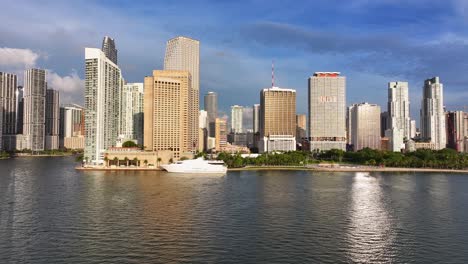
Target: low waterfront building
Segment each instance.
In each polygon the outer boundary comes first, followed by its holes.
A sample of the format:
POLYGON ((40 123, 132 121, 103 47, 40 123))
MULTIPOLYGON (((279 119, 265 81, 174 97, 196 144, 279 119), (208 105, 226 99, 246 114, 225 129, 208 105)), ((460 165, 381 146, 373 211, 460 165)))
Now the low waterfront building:
MULTIPOLYGON (((111 147, 105 152, 104 157, 105 162, 106 166, 110 167, 114 166, 118 167, 123 166, 148 167, 158 167, 163 164, 168 164, 175 160, 174 152, 169 150, 151 151, 144 151, 137 148, 123 148, 111 147)), ((186 158, 192 158, 191 156, 186 158)))

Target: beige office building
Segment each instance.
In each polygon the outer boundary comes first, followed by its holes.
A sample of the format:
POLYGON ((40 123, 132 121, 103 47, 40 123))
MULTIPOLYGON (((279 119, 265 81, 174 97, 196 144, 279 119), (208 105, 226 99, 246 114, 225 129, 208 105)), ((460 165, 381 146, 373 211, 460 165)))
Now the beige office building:
POLYGON ((296 150, 296 91, 292 89, 286 89, 275 87, 263 89, 260 93, 260 131, 259 152, 284 151, 292 151, 296 150))
POLYGON ((190 108, 189 92, 191 85, 191 74, 187 71, 165 70, 153 70, 153 76, 145 77, 144 88, 144 148, 149 151, 172 150, 176 159, 180 158, 188 152, 194 153, 197 149, 197 145, 194 145, 190 135, 194 134, 198 135, 198 111, 194 113, 190 113, 190 108), (192 120, 192 114, 196 115, 197 126, 193 129, 192 120), (196 129, 196 133, 190 130, 196 129))
POLYGON ((313 76, 309 78, 309 124, 310 150, 324 150, 337 149, 346 150, 346 78, 338 72, 316 72, 313 76))
POLYGON ((226 119, 222 118, 216 118, 215 123, 215 150, 219 152, 224 150, 224 149, 227 145, 227 123, 226 119))
POLYGON ((299 141, 303 138, 306 137, 306 130, 307 118, 305 114, 299 114, 297 115, 296 116, 296 140, 299 141))
POLYGON ((189 116, 190 120, 189 127, 190 132, 189 137, 190 144, 196 149, 198 149, 199 129, 198 121, 199 105, 199 71, 200 67, 199 63, 200 51, 199 53, 200 46, 200 42, 196 40, 187 37, 179 36, 167 41, 164 62, 164 70, 171 70, 188 71, 191 76, 191 81, 188 92, 189 116))
POLYGON ((364 148, 379 149, 381 148, 380 115, 381 111, 380 105, 365 103, 351 105, 349 109, 350 131, 351 138, 350 143, 355 151, 360 150, 364 148))

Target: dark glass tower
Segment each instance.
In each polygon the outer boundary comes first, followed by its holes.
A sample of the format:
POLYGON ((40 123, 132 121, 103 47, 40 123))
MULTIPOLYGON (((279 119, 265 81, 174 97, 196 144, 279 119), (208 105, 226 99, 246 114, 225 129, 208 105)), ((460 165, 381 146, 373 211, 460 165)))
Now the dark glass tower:
POLYGON ((108 58, 117 65, 118 64, 117 55, 117 50, 115 46, 115 40, 107 36, 105 36, 103 40, 102 46, 102 50, 105 54, 107 58, 108 58))

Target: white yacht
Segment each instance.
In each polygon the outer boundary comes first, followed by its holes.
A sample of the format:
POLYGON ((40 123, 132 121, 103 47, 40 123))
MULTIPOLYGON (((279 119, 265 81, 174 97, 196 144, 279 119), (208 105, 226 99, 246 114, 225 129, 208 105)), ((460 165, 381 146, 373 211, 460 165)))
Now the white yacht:
POLYGON ((213 160, 205 160, 202 158, 197 158, 197 159, 178 161, 174 163, 165 165, 161 165, 162 168, 169 172, 180 173, 201 173, 199 174, 210 173, 224 174, 228 171, 223 161, 213 160))

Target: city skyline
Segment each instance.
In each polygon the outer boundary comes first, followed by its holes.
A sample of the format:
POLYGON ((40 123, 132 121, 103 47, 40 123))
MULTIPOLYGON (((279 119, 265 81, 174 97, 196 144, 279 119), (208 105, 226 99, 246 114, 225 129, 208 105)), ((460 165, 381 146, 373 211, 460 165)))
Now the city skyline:
MULTIPOLYGON (((229 113, 229 106, 240 103, 243 94, 255 95, 257 90, 267 86, 270 81, 270 61, 275 58, 277 68, 275 78, 280 87, 295 87, 300 98, 307 96, 307 87, 303 79, 317 71, 339 71, 348 77, 348 102, 368 101, 384 106, 386 102, 386 83, 392 80, 408 81, 410 89, 411 117, 419 119, 419 105, 423 80, 438 75, 445 83, 445 106, 452 110, 461 110, 468 96, 464 90, 468 84, 468 78, 458 73, 464 72, 467 66, 463 63, 467 49, 464 30, 459 27, 466 22, 461 1, 451 1, 442 4, 432 1, 422 4, 417 2, 375 3, 354 0, 341 5, 325 5, 315 4, 313 8, 324 12, 308 22, 306 11, 286 12, 283 19, 266 14, 254 17, 251 11, 244 13, 245 23, 238 19, 230 23, 225 18, 215 14, 226 14, 228 9, 236 14, 246 4, 252 4, 253 11, 261 7, 259 3, 243 2, 229 5, 209 5, 209 10, 202 10, 190 2, 185 9, 173 17, 166 15, 151 17, 148 24, 139 23, 140 19, 148 19, 146 14, 134 22, 119 28, 115 27, 121 20, 135 16, 142 6, 125 2, 120 5, 97 3, 89 4, 97 11, 89 13, 79 11, 85 7, 77 3, 56 3, 47 8, 56 11, 64 22, 61 26, 53 25, 45 15, 41 25, 53 27, 42 34, 19 31, 11 34, 4 26, 0 26, 0 31, 8 33, 10 37, 0 40, 1 54, 15 54, 9 57, 4 56, 0 64, 2 71, 16 73, 20 64, 48 69, 48 84, 60 91, 62 102, 83 104, 84 71, 82 49, 86 46, 95 46, 102 37, 108 35, 118 43, 119 63, 128 82, 142 82, 143 77, 151 74, 150 69, 162 69, 165 42, 174 36, 183 35, 199 40, 204 44, 201 48, 200 95, 210 91, 219 92, 219 111, 229 113), (364 35, 352 36, 346 32, 345 22, 357 20, 350 25, 357 31, 364 29, 364 35), (399 13, 391 22, 379 19, 375 26, 368 23, 387 13, 399 13), (209 13, 206 20, 192 22, 186 12, 202 15, 209 13), (208 32, 201 30, 210 18, 217 26, 208 32), (94 23, 98 19, 109 18, 109 22, 101 26, 94 23), (323 18, 331 15, 336 17, 332 22, 325 22, 323 18), (266 41, 275 35, 280 41, 266 41), (222 25, 232 30, 221 31, 222 25), (160 24, 166 25, 164 30, 159 30, 160 24), (242 78, 230 78, 231 73, 242 78), (439 10, 435 14, 427 10, 439 10), (383 38, 392 40, 383 43, 383 38), (69 37, 79 35, 80 39, 69 37), (110 18, 109 11, 115 14, 110 18)), ((41 7, 36 3, 21 0, 28 5, 4 5, 9 21, 19 25, 35 22, 38 18, 26 15, 41 7), (25 18, 13 17, 18 6, 23 6, 25 18)), ((298 113, 307 113, 307 102, 298 99, 298 113)), ((273 3, 269 9, 271 14, 284 10, 281 3, 273 3)), ((252 105, 259 102, 249 95, 241 105, 252 105)), ((309 4, 300 3, 304 10, 312 8, 309 4)), ((170 6, 178 11, 176 3, 170 6)))

